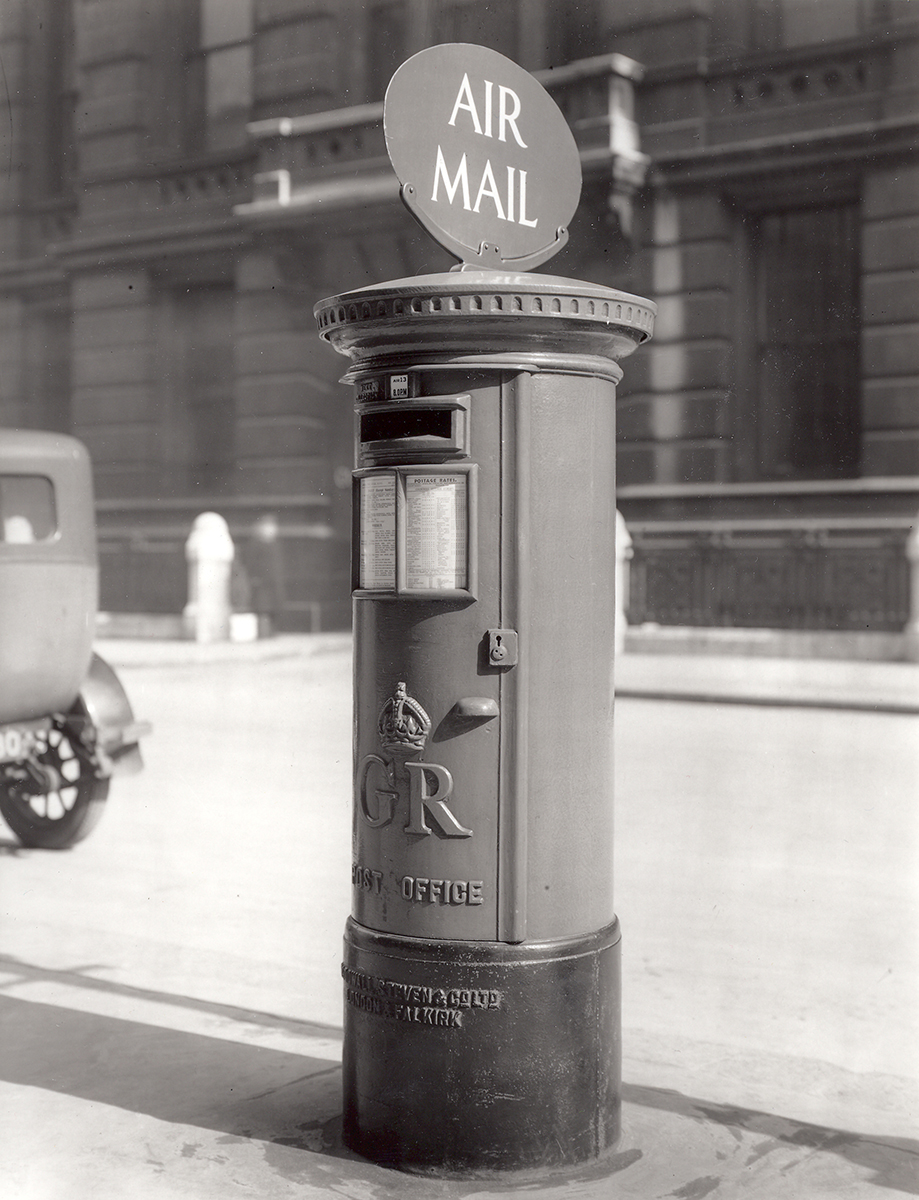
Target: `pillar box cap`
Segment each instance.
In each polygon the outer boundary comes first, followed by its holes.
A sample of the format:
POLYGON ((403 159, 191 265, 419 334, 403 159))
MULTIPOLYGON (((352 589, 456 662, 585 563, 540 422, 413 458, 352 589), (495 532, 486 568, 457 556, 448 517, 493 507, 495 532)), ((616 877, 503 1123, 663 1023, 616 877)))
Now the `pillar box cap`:
POLYGON ((411 353, 445 362, 524 351, 595 356, 618 361, 651 337, 657 307, 646 299, 599 285, 549 275, 466 269, 447 273, 418 276, 371 285, 321 300, 314 309, 320 336, 358 365, 411 353))

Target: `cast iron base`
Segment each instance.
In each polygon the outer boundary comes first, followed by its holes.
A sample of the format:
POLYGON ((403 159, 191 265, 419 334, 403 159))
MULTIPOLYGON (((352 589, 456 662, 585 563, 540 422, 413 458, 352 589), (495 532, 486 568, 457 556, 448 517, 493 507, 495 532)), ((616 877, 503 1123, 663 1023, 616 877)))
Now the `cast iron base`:
POLYGON ((382 1165, 446 1176, 484 1176, 501 1172, 556 1169, 594 1162, 614 1150, 620 1131, 620 934, 618 921, 589 936, 537 944, 446 942, 382 935, 351 921, 347 923, 343 969, 345 1000, 343 1078, 345 1143, 356 1152, 382 1165))

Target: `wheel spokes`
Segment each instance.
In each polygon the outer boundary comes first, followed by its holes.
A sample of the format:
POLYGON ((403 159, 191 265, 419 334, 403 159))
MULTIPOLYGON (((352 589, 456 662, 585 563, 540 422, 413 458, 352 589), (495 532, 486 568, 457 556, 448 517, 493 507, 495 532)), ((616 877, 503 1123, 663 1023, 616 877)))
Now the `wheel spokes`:
POLYGON ((59 777, 59 785, 46 792, 25 797, 25 802, 39 820, 54 822, 66 817, 78 801, 86 767, 75 750, 68 736, 60 728, 52 727, 46 734, 43 746, 39 749, 38 758, 43 765, 52 769, 59 777))

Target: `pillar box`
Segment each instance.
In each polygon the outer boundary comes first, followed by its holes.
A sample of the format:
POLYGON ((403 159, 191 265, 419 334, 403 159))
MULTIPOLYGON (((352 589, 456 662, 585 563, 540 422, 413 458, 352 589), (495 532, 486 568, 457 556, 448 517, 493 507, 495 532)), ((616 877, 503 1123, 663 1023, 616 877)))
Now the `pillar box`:
MULTIPOLYGON (((601 1158, 617 1144, 620 1106, 619 929, 613 906, 612 736, 615 617, 615 390, 622 358, 651 335, 654 309, 650 302, 600 286, 518 270, 495 238, 494 269, 481 266, 482 238, 463 270, 382 283, 324 300, 316 308, 320 335, 352 361, 346 377, 354 392, 356 461, 353 486, 354 710, 353 910, 344 935, 344 1138, 351 1148, 378 1162, 447 1176, 569 1167, 601 1158)), ((445 109, 472 122, 474 99, 491 80, 493 119, 512 113, 522 143, 552 102, 526 72, 493 52, 461 45, 424 51, 396 74, 387 97, 387 140, 391 94, 405 68, 437 52, 445 109)), ((568 219, 549 221, 547 190, 534 173, 526 182, 528 211, 559 245, 568 219)), ((572 143, 548 158, 561 168, 578 158, 572 143)))

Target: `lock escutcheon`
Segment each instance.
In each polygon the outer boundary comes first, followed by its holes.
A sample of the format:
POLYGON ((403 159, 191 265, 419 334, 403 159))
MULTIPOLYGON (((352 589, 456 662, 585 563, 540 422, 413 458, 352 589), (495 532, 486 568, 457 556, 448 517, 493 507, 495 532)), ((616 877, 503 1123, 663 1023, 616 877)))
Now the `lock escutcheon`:
POLYGON ((487 631, 488 644, 487 648, 489 664, 496 667, 509 667, 516 666, 518 662, 518 640, 517 631, 510 629, 491 629, 487 631))

